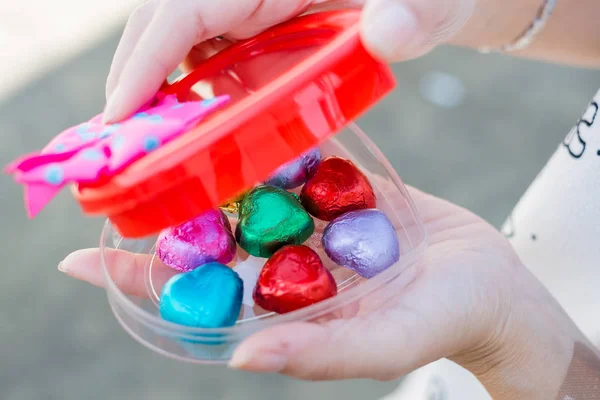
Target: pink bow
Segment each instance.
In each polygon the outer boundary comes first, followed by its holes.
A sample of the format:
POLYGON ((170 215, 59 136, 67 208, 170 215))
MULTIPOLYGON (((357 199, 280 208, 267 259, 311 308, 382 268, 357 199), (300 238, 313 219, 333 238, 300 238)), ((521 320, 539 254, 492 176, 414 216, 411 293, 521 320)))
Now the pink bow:
POLYGON ((222 96, 202 101, 178 102, 175 96, 166 96, 155 106, 142 108, 139 112, 123 122, 115 124, 102 124, 102 113, 83 124, 65 130, 56 137, 40 152, 24 156, 7 166, 6 171, 14 176, 14 179, 25 186, 25 206, 29 217, 32 218, 41 211, 64 186, 71 183, 93 183, 104 177, 112 176, 143 156, 168 142, 198 123, 202 118, 228 101, 230 96, 222 96))

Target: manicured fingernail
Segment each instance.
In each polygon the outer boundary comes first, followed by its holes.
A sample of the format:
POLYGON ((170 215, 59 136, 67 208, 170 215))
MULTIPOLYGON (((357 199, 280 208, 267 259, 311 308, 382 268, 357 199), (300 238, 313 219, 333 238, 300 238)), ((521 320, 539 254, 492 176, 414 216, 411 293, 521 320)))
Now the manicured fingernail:
POLYGON ((418 47, 420 38, 418 20, 414 12, 398 0, 383 1, 376 5, 374 9, 368 11, 364 17, 363 38, 365 45, 378 55, 389 61, 395 61, 406 57, 410 57, 412 52, 418 47))
POLYGON ((274 373, 282 371, 285 367, 287 363, 287 357, 279 353, 267 352, 257 352, 249 353, 242 350, 235 353, 230 362, 228 367, 235 369, 239 369, 256 372, 269 372, 274 373))
POLYGON ((121 90, 118 85, 113 91, 110 97, 107 102, 103 115, 103 123, 107 124, 108 123, 115 122, 115 118, 117 117, 118 107, 120 107, 121 97, 122 99, 121 90))
POLYGON ((106 82, 105 88, 105 92, 106 100, 108 101, 111 97, 117 85, 117 81, 113 74, 111 73, 110 72, 106 82))

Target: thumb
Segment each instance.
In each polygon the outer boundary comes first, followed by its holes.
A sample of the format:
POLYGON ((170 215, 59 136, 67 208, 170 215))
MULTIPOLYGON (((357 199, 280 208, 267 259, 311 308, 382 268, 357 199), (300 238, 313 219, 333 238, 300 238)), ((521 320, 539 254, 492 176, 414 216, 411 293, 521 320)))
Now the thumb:
POLYGON ((387 321, 388 315, 384 319, 367 317, 333 320, 320 324, 304 322, 284 324, 266 329, 253 335, 241 343, 235 351, 230 363, 231 368, 264 373, 279 373, 305 380, 331 380, 368 378, 384 381, 395 379, 455 351, 456 342, 448 331, 425 328, 422 320, 406 315, 402 323, 392 316, 395 322, 387 321))
POLYGON ((436 45, 448 41, 465 23, 471 15, 477 0, 368 0, 365 6, 362 18, 362 37, 366 47, 376 56, 388 62, 402 61, 412 59, 423 55, 433 49, 436 45))
POLYGON ((363 331, 363 325, 358 325, 351 320, 335 320, 320 324, 302 322, 286 324, 269 328, 248 338, 236 349, 229 366, 233 368, 256 372, 280 373, 304 380, 330 380, 360 378, 368 378, 382 379, 389 374, 388 369, 390 362, 389 354, 382 347, 389 343, 380 335, 363 331))

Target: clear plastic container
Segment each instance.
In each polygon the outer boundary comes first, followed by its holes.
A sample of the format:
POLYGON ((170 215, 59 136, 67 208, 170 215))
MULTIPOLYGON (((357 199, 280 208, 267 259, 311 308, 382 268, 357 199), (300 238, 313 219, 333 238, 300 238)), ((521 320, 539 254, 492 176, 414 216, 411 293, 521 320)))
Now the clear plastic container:
POLYGON ((115 124, 103 125, 101 115, 62 132, 39 153, 27 155, 6 167, 25 188, 25 203, 30 216, 36 213, 68 183, 85 214, 108 217, 100 245, 109 304, 120 324, 136 340, 159 353, 182 360, 203 363, 227 363, 237 346, 247 337, 270 326, 297 321, 319 322, 369 315, 398 294, 413 279, 427 246, 425 229, 406 188, 381 152, 353 122, 395 87, 392 70, 367 52, 360 40, 359 10, 312 14, 297 18, 216 52, 179 80, 163 85, 153 99, 130 118, 115 124))
MULTIPOLYGON (((396 173, 380 151, 358 127, 352 124, 320 147, 323 157, 334 155, 351 160, 369 179, 376 193, 377 208, 384 211, 394 226, 399 240, 401 253, 399 262, 372 278, 364 279, 349 269, 336 265, 325 255, 321 246, 321 238, 326 222, 317 220, 315 232, 305 243, 317 252, 336 280, 339 292, 336 296, 296 311, 280 315, 249 305, 246 296, 239 319, 233 327, 217 329, 190 328, 165 321, 160 317, 158 305, 161 288, 169 277, 178 273, 163 265, 155 253, 156 236, 132 240, 121 237, 108 222, 103 231, 101 245, 107 293, 111 307, 116 317, 125 330, 140 343, 162 354, 181 360, 203 363, 226 363, 240 342, 255 332, 273 325, 296 321, 310 321, 321 322, 333 319, 348 318, 373 312, 382 304, 398 294, 404 285, 412 279, 415 268, 424 255, 427 241, 423 225, 406 188, 396 173), (135 289, 132 294, 123 292, 119 286, 135 289)), ((235 270, 248 259, 248 254, 238 247, 238 254, 230 266, 235 270)), ((245 290, 253 288, 256 280, 242 274, 245 290)), ((249 267, 258 269, 267 260, 255 258, 249 267)), ((229 215, 234 230, 236 222, 235 215, 229 215)))
MULTIPOLYGON (((73 141, 68 152, 51 142, 41 153, 15 162, 10 169, 26 187, 26 204, 37 213, 67 182, 85 214, 107 218, 100 245, 109 303, 118 321, 133 338, 159 353, 182 360, 203 363, 227 363, 239 343, 252 334, 270 326, 295 321, 319 322, 374 313, 413 279, 427 246, 425 230, 406 188, 380 151, 353 122, 394 88, 395 82, 390 67, 371 57, 360 41, 358 10, 312 14, 283 23, 249 39, 235 43, 205 60, 193 71, 173 83, 165 84, 143 110, 118 126, 104 126, 99 115, 93 119, 94 131, 85 122, 58 135, 73 141), (160 232, 237 201, 241 195, 268 180, 279 167, 318 147, 322 161, 333 155, 352 162, 334 160, 313 175, 313 164, 300 173, 314 189, 302 191, 302 185, 288 190, 302 196, 292 196, 281 189, 267 189, 269 202, 256 206, 263 214, 254 214, 254 229, 244 237, 250 218, 242 219, 235 240, 221 218, 214 218, 216 235, 226 235, 225 263, 235 256, 227 266, 210 266, 227 278, 202 278, 212 296, 198 290, 196 275, 179 275, 194 280, 176 305, 173 319, 159 307, 172 298, 162 293, 166 283, 180 271, 164 265, 156 248, 160 232), (260 273, 266 263, 282 268, 257 287, 279 290, 279 305, 269 304, 264 293, 252 296, 260 273), (195 107, 214 107, 197 119, 185 120, 186 101, 195 107), (180 315, 204 312, 209 299, 212 321, 184 320, 180 315), (280 262, 272 253, 290 243, 306 247, 283 247, 296 259, 280 262), (125 142, 134 150, 128 163, 115 163, 125 142), (349 226, 316 219, 317 215, 329 221, 341 219, 349 226), (222 289, 231 283, 230 297, 225 298, 222 289), (151 115, 159 107, 170 116, 151 115), (65 179, 63 164, 70 166, 69 178, 65 179), (382 212, 356 211, 374 207, 382 212), (315 183, 320 172, 324 186, 315 183), (340 257, 332 254, 335 241, 340 257), (338 235, 322 236, 337 229, 338 235), (318 205, 318 196, 328 198, 318 205), (231 300, 226 308, 221 299, 231 300), (184 321, 184 326, 169 321, 184 321)), ((196 250, 209 242, 207 231, 196 229, 196 250)), ((226 215, 234 232, 239 218, 233 206, 226 215)), ((202 270, 206 257, 185 268, 202 270)), ((257 199, 249 196, 248 209, 254 210, 257 199)))

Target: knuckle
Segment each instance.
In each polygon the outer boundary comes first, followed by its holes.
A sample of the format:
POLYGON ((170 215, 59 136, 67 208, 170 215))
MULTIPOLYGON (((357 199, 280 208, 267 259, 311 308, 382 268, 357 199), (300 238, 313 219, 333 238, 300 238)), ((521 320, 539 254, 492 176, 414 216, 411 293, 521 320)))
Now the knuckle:
POLYGON ((147 19, 152 12, 154 8, 154 1, 148 1, 135 7, 133 11, 130 14, 128 20, 128 24, 134 24, 147 19))
POLYGON ((160 1, 161 7, 167 7, 173 13, 179 15, 183 15, 188 14, 191 9, 195 8, 197 1, 191 0, 157 0, 160 1))
POLYGON ((170 14, 169 22, 179 29, 192 30, 196 38, 196 43, 199 43, 205 39, 206 27, 203 9, 197 0, 158 0, 160 3, 160 8, 163 14, 170 14))
POLYGON ((474 0, 447 1, 447 7, 442 7, 437 9, 438 17, 436 21, 434 21, 435 26, 429 40, 430 43, 439 43, 449 38, 461 29, 474 12, 476 3, 474 0))

